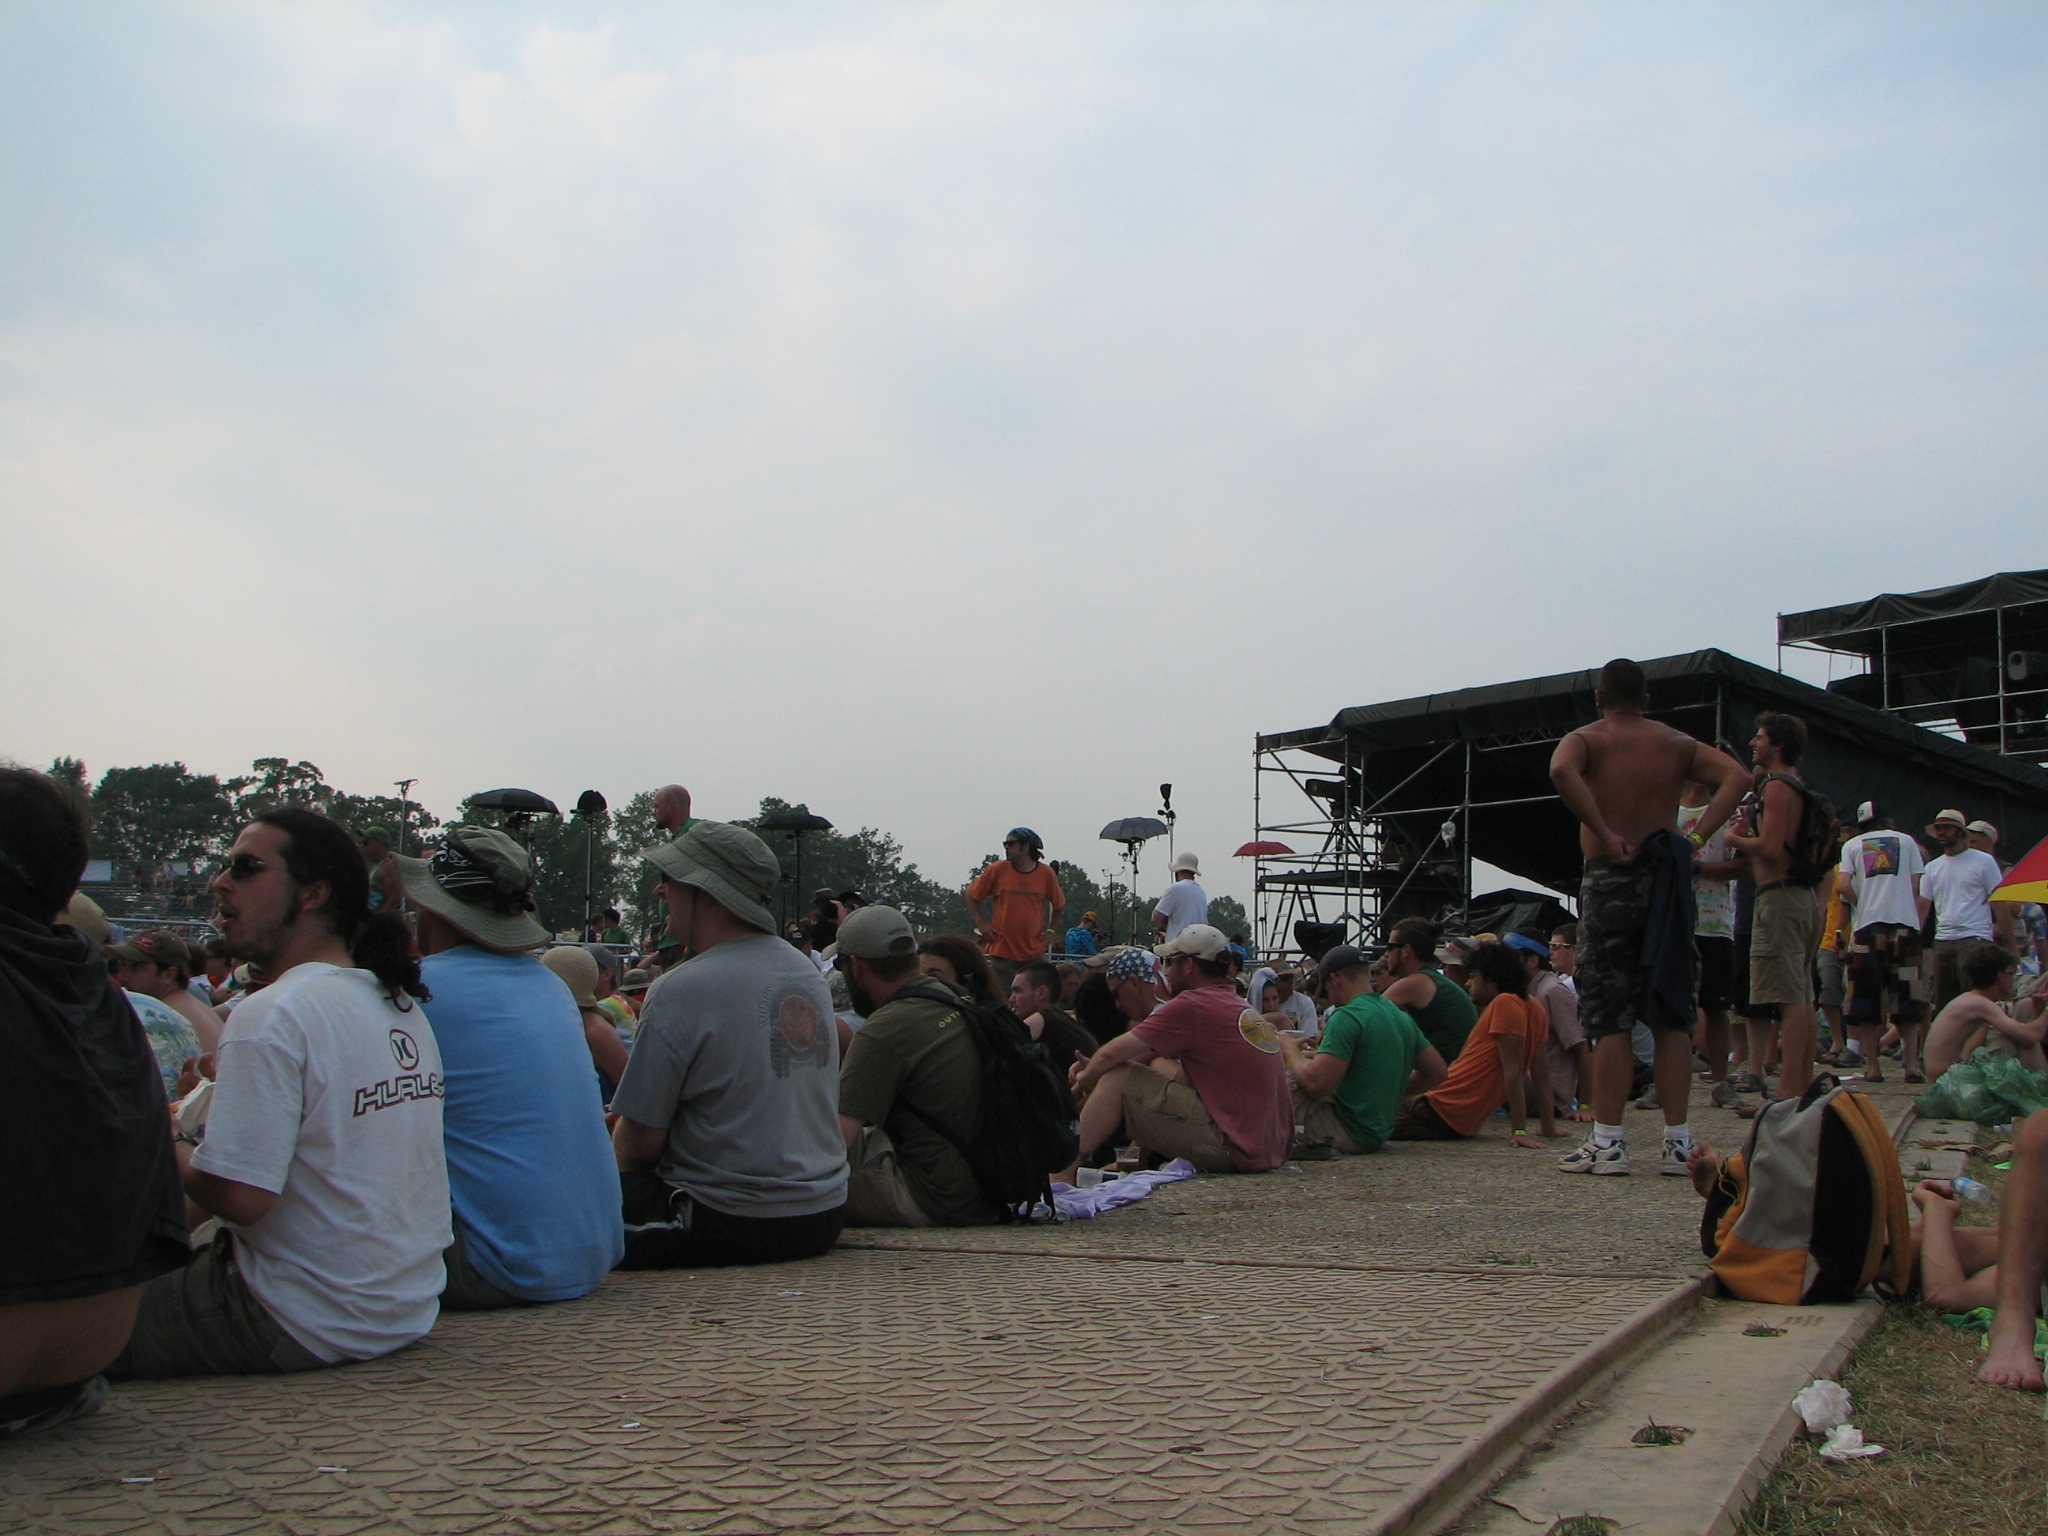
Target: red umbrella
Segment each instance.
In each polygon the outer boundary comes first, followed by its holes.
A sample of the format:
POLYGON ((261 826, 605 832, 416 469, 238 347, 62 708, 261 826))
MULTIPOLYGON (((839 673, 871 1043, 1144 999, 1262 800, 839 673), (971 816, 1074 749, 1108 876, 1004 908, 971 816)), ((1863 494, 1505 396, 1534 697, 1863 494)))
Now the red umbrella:
POLYGON ((1247 842, 1237 849, 1234 856, 1241 857, 1260 857, 1278 855, 1292 855, 1295 851, 1283 843, 1268 840, 1247 842))
POLYGON ((2035 902, 2048 903, 2048 840, 2043 840, 2016 864, 2000 886, 1992 894, 1992 899, 2011 902, 2035 902))

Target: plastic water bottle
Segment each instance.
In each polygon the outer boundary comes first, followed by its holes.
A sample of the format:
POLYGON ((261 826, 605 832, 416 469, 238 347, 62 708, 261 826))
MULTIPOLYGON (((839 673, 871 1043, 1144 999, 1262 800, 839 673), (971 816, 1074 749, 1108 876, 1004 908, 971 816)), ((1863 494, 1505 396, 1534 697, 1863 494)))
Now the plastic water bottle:
POLYGON ((1950 1181, 1952 1189, 1959 1200, 1982 1204, 1992 1203, 1995 1198, 1993 1191, 1987 1186, 1979 1181, 1959 1175, 1950 1181))

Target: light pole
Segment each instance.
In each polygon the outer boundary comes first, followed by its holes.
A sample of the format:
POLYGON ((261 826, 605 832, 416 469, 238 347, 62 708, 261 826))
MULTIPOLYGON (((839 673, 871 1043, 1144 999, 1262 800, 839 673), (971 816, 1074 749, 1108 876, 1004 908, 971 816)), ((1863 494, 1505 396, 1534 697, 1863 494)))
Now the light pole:
POLYGON ((583 931, 595 934, 600 932, 592 922, 594 902, 593 885, 593 856, 595 829, 604 819, 608 808, 606 798, 599 792, 592 789, 583 792, 576 805, 576 815, 584 822, 585 840, 584 921, 587 926, 583 931))
POLYGON ((400 791, 400 813, 397 834, 397 852, 404 856, 406 849, 405 841, 408 817, 408 805, 409 789, 412 784, 419 781, 414 777, 394 781, 395 785, 400 791))

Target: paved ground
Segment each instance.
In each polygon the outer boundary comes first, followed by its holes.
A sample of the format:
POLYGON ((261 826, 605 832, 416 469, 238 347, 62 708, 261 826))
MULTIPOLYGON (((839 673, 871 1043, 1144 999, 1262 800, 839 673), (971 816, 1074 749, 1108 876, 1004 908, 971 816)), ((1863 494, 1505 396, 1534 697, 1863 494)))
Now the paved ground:
MULTIPOLYGON (((0 1451, 0 1529, 75 1532, 710 1532, 1367 1531, 1454 1458, 1501 1426, 1524 1394, 1699 1271, 1696 1200, 1682 1179, 1570 1179, 1495 1132, 1470 1144, 1416 1146, 1254 1178, 1202 1179, 1162 1189, 1143 1205, 1063 1228, 848 1233, 848 1247, 819 1262, 760 1270, 613 1276, 595 1298, 551 1308, 448 1317, 423 1344, 389 1360, 307 1376, 126 1385, 98 1419, 0 1451)), ((1742 1129, 1732 1116, 1696 1111, 1695 1130, 1733 1145, 1742 1129)), ((1655 1115, 1631 1112, 1632 1132, 1653 1139, 1655 1115)))

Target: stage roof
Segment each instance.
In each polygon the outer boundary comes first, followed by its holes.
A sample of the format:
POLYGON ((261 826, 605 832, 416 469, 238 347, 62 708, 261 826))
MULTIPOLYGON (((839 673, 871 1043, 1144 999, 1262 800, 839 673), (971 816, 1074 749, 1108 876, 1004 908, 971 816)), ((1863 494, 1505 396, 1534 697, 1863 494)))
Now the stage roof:
MULTIPOLYGON (((1575 890, 1580 859, 1574 821, 1555 798, 1547 773, 1551 748, 1562 735, 1594 719, 1595 669, 1344 709, 1324 726, 1260 736, 1260 750, 1297 750, 1345 767, 1354 803, 1368 815, 1436 817, 1469 802, 1468 847, 1474 857, 1554 889, 1575 890)), ((2003 856, 2013 859, 2048 833, 2048 770, 1945 736, 1715 649, 1645 661, 1652 715, 1705 740, 1718 737, 1744 759, 1756 712, 1774 708, 1802 716, 1811 731, 1803 772, 1848 818, 1863 799, 1876 799, 1900 825, 1918 830, 1939 810, 1953 805, 2004 828, 2003 856)))
POLYGON ((1779 644, 1808 644, 1867 655, 1879 651, 1879 631, 1887 626, 1938 619, 2034 603, 2048 603, 2048 570, 2000 573, 1971 582, 1906 594, 1883 594, 1866 601, 1779 616, 1779 644))

